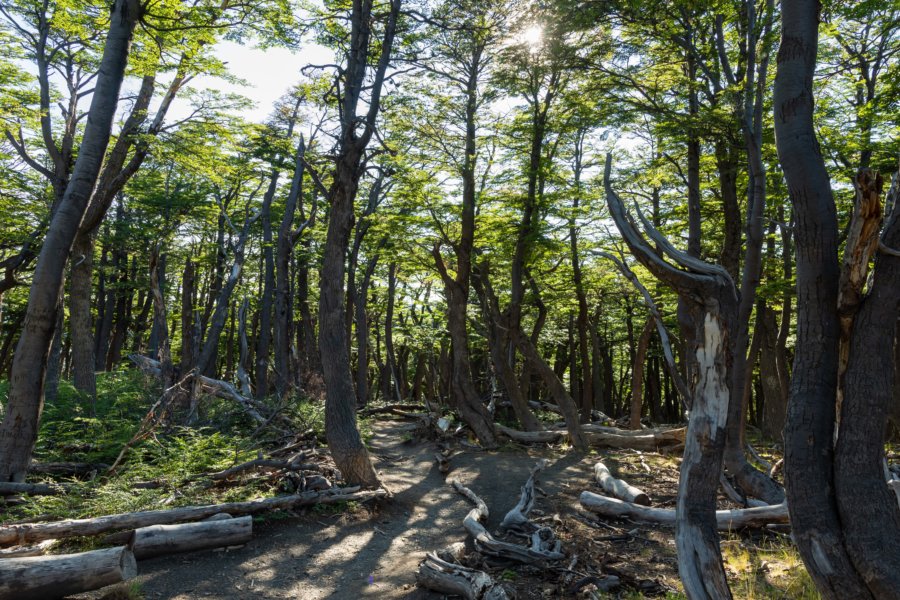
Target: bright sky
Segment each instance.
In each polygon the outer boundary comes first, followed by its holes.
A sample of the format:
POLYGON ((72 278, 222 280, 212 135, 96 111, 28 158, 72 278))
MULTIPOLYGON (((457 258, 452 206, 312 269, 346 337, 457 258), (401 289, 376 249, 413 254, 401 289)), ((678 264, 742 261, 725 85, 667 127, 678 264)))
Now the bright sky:
MULTIPOLYGON (((199 77, 191 82, 191 86, 198 89, 209 88, 240 94, 254 101, 254 107, 243 114, 244 118, 253 122, 261 122, 269 115, 275 102, 293 85, 301 79, 300 69, 308 64, 325 64, 333 61, 333 53, 324 47, 313 45, 305 46, 296 52, 283 48, 272 48, 263 50, 250 45, 242 45, 228 41, 221 41, 216 48, 216 56, 227 64, 230 71, 233 75, 248 82, 248 86, 238 86, 214 77, 199 77)), ((167 121, 174 121, 187 114, 188 107, 183 104, 172 107, 172 115, 167 121)))

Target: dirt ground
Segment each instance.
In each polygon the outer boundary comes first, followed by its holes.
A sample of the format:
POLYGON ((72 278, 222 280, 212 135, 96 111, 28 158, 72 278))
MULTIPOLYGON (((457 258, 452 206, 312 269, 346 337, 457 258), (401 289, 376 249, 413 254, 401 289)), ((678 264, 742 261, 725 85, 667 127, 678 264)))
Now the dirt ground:
POLYGON ((650 494, 656 506, 674 507, 674 493, 677 482, 677 463, 662 455, 627 452, 584 456, 514 447, 492 452, 462 448, 451 458, 451 472, 446 476, 438 470, 433 442, 411 440, 405 423, 385 422, 377 423, 370 446, 384 485, 395 494, 392 501, 373 506, 361 506, 340 514, 314 509, 287 518, 269 518, 255 525, 253 541, 233 551, 208 551, 140 561, 138 582, 147 599, 264 599, 287 598, 307 600, 375 598, 382 599, 435 599, 444 597, 417 587, 414 574, 425 553, 467 538, 461 522, 471 506, 445 482, 454 477, 478 494, 492 510, 487 527, 493 532, 506 512, 515 504, 530 470, 541 457, 550 462, 537 478, 540 492, 532 517, 553 526, 569 558, 557 570, 539 572, 515 565, 480 565, 514 589, 519 599, 573 597, 570 586, 588 576, 617 575, 632 589, 654 596, 678 589, 675 549, 671 530, 624 523, 601 523, 580 510, 577 497, 584 489, 592 489, 592 467, 598 459, 650 494))

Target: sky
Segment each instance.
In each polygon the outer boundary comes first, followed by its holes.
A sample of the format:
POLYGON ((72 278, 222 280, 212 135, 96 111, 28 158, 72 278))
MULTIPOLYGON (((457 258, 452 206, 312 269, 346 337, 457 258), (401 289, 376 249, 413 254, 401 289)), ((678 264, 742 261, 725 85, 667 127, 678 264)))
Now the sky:
MULTIPOLYGON (((301 79, 300 69, 308 64, 320 64, 333 62, 333 54, 326 48, 312 44, 297 50, 282 48, 261 49, 251 44, 243 45, 228 41, 221 41, 216 46, 215 55, 227 64, 231 74, 248 82, 247 86, 234 85, 219 78, 206 76, 196 78, 189 84, 196 89, 214 89, 243 95, 253 101, 254 106, 241 115, 250 122, 262 122, 268 117, 275 102, 301 79)), ((189 107, 183 102, 172 106, 171 116, 166 121, 175 121, 189 113, 189 107)))

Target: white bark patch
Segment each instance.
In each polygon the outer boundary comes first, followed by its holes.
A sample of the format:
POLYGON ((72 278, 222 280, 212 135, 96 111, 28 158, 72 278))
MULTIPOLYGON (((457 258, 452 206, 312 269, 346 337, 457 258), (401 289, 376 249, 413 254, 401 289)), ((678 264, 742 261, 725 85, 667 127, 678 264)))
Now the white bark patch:
POLYGON ((721 328, 717 318, 707 312, 705 316, 703 342, 697 349, 696 353, 698 364, 699 376, 693 408, 694 412, 709 418, 710 427, 709 438, 712 442, 716 438, 717 430, 725 428, 730 396, 726 381, 726 376, 723 359, 724 351, 724 342, 721 328))
POLYGON ((831 575, 834 571, 825 551, 817 538, 812 538, 811 543, 812 557, 818 568, 821 573, 826 576, 831 575))

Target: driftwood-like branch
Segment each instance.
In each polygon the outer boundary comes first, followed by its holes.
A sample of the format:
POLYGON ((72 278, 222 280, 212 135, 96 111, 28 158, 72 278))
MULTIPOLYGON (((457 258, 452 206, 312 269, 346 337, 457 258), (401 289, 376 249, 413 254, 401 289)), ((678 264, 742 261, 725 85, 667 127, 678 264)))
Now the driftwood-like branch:
POLYGON ((29 543, 50 539, 59 539, 76 536, 91 536, 126 529, 136 529, 152 525, 181 523, 201 520, 222 512, 234 515, 254 514, 267 511, 288 509, 319 504, 330 504, 349 501, 364 501, 386 496, 387 492, 383 490, 361 492, 357 486, 317 492, 305 492, 300 494, 279 496, 258 500, 179 508, 168 510, 157 510, 110 515, 87 519, 80 519, 43 523, 26 523, 10 525, 0 525, 0 546, 29 543))
POLYGON ((748 497, 745 495, 738 492, 728 479, 723 471, 720 475, 720 486, 727 497, 734 502, 746 507, 760 507, 769 506, 769 504, 764 501, 757 499, 748 497))
POLYGON ((469 568, 443 560, 433 553, 428 553, 420 565, 416 575, 416 579, 419 585, 444 594, 463 597, 467 600, 507 600, 509 597, 502 585, 497 583, 485 572, 469 568))
POLYGON ((473 538, 476 549, 483 554, 511 560, 522 563, 541 566, 550 562, 563 559, 565 555, 558 551, 540 550, 529 548, 495 539, 480 522, 486 520, 489 514, 487 506, 476 494, 457 481, 450 483, 456 491, 472 502, 475 506, 467 515, 464 520, 464 527, 473 538))
MULTIPOLYGON (((672 510, 642 506, 585 491, 580 496, 580 503, 586 510, 606 517, 623 518, 674 526, 676 522, 676 512, 672 510)), ((788 508, 784 503, 770 506, 716 511, 717 528, 721 531, 735 530, 746 527, 760 527, 770 524, 788 524, 788 508)))
POLYGON ((648 495, 641 490, 620 479, 613 477, 608 469, 602 462, 598 462, 594 467, 594 475, 596 480, 604 491, 621 500, 628 502, 647 506, 651 506, 651 501, 648 495))
POLYGON ((513 531, 522 534, 530 535, 537 527, 528 519, 528 515, 533 507, 535 500, 535 475, 547 466, 547 460, 542 458, 531 470, 530 475, 525 484, 521 489, 521 495, 519 500, 515 506, 506 514, 500 525, 500 531, 513 531))

